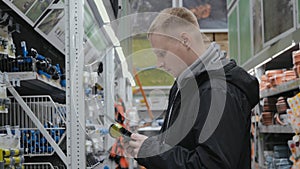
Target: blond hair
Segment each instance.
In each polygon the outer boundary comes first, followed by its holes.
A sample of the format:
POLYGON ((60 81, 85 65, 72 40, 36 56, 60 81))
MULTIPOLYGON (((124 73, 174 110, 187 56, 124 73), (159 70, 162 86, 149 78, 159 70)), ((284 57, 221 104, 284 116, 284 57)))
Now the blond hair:
POLYGON ((202 40, 200 31, 199 32, 199 27, 198 22, 196 17, 191 11, 186 8, 182 7, 177 7, 173 8, 167 8, 161 11, 152 23, 148 31, 148 38, 151 34, 155 33, 156 34, 160 34, 168 36, 177 37, 176 33, 178 33, 178 31, 183 31, 183 30, 191 33, 196 32, 200 35, 201 40, 202 40))

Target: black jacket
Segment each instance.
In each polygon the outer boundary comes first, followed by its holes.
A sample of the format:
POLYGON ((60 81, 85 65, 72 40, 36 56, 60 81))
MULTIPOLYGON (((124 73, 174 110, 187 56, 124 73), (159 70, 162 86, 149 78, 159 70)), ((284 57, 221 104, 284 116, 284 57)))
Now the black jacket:
POLYGON ((204 168, 213 169, 251 169, 251 163, 250 154, 251 150, 250 141, 251 109, 259 102, 259 93, 258 82, 256 78, 250 75, 236 64, 234 60, 228 62, 222 62, 223 68, 192 72, 193 76, 188 76, 179 82, 177 80, 170 91, 168 108, 165 120, 161 130, 161 135, 148 138, 143 144, 138 154, 137 160, 139 164, 144 166, 148 169, 200 169, 204 168), (195 84, 197 89, 195 91, 195 84))

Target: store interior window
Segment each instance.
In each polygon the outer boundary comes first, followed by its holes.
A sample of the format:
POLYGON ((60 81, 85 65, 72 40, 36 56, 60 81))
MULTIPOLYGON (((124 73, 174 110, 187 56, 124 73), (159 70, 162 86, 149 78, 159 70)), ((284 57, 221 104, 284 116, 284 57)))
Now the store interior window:
POLYGON ((264 31, 263 29, 264 37, 264 42, 266 43, 272 40, 274 41, 279 38, 280 38, 280 35, 294 28, 294 1, 292 0, 288 0, 284 1, 280 0, 275 0, 271 1, 267 0, 263 0, 262 2, 263 14, 263 25, 264 31))
POLYGON ((253 0, 252 3, 252 8, 253 26, 253 40, 254 54, 258 53, 262 48, 262 28, 261 11, 261 4, 260 0, 253 0))
POLYGON ((228 28, 227 21, 227 7, 226 0, 183 0, 183 6, 191 10, 196 16, 198 20, 200 28, 203 29, 226 29, 228 28))

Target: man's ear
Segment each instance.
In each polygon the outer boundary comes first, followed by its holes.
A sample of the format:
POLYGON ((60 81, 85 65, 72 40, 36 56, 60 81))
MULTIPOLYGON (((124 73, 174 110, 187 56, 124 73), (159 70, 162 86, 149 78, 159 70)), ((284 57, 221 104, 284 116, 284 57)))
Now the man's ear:
POLYGON ((190 48, 191 46, 192 40, 191 42, 192 39, 190 35, 191 34, 185 33, 187 32, 183 32, 180 34, 180 38, 181 42, 185 47, 190 48))

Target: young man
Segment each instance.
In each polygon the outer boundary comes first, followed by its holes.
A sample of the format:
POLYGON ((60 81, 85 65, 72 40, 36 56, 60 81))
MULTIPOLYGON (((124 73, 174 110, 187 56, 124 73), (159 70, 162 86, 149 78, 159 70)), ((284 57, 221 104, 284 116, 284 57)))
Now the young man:
POLYGON ((216 43, 212 43, 207 47, 204 43, 198 25, 196 17, 187 8, 169 8, 162 11, 155 19, 151 25, 149 30, 148 37, 150 41, 154 52, 157 56, 158 62, 158 66, 175 76, 176 80, 170 92, 166 117, 159 136, 148 137, 138 134, 132 134, 130 141, 125 143, 127 153, 135 157, 138 163, 144 166, 148 169, 199 169, 203 168, 216 169, 247 169, 251 167, 250 150, 250 126, 251 122, 250 118, 251 110, 259 101, 259 91, 257 79, 248 74, 245 70, 236 65, 235 61, 227 59, 225 55, 216 43))

